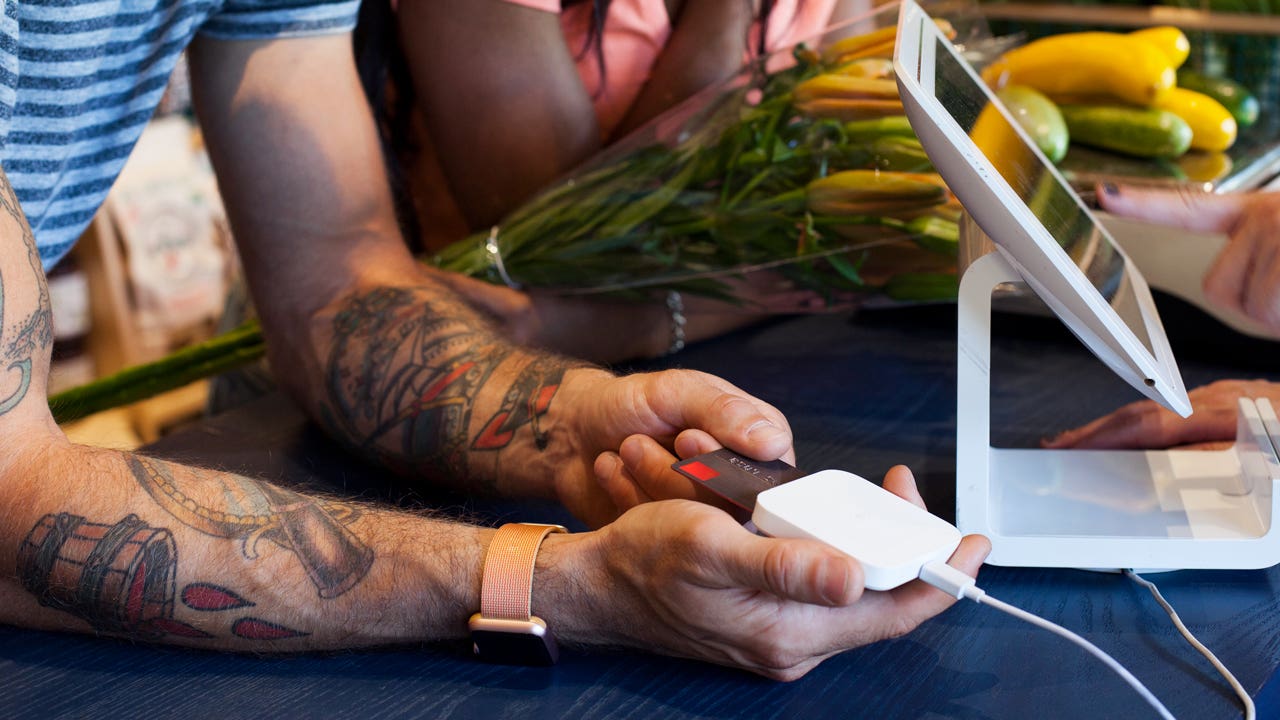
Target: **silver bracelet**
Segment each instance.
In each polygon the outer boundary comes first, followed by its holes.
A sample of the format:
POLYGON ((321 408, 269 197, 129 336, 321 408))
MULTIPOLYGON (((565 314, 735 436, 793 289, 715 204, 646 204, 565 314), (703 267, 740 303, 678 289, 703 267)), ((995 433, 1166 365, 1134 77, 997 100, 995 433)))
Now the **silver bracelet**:
POLYGON ((489 234, 484 244, 484 248, 500 277, 508 287, 515 289, 521 289, 521 285, 510 277, 504 265, 498 238, 500 229, 498 225, 494 225, 491 229, 489 234))
POLYGON ((680 292, 673 290, 669 290, 666 296, 666 306, 670 315, 670 342, 665 354, 670 355, 680 351, 686 346, 686 339, 685 328, 687 320, 684 310, 683 300, 680 292))

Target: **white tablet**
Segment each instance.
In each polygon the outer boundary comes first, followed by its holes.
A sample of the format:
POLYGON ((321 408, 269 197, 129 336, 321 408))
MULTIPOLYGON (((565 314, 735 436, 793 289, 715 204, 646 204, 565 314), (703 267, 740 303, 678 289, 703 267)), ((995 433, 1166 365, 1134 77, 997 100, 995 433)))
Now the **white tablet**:
POLYGON ((902 0, 894 62, 902 100, 913 129, 938 172, 1001 253, 1060 319, 1111 369, 1144 394, 1181 415, 1190 415, 1191 405, 1145 280, 1077 195, 923 9, 911 0, 902 0))

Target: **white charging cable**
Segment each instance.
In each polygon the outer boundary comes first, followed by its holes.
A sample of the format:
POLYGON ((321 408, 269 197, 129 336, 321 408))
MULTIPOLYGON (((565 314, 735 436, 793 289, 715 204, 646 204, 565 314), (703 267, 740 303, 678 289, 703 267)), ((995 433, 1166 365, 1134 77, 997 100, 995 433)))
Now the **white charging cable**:
POLYGON ((1129 568, 1123 571, 1126 576, 1149 590, 1157 602, 1166 612, 1178 630, 1191 646, 1203 655, 1225 679, 1240 699, 1244 708, 1244 720, 1256 720, 1256 708, 1253 700, 1240 682, 1216 656, 1191 633, 1173 608, 1162 595, 1156 585, 1129 568))
POLYGON ((940 561, 927 563, 922 569, 919 576, 921 580, 959 599, 966 598, 992 607, 1072 641, 1100 660, 1120 676, 1132 687, 1166 720, 1175 720, 1174 716, 1152 692, 1127 669, 1107 653, 1075 633, 1052 622, 992 597, 976 585, 976 579, 940 561))

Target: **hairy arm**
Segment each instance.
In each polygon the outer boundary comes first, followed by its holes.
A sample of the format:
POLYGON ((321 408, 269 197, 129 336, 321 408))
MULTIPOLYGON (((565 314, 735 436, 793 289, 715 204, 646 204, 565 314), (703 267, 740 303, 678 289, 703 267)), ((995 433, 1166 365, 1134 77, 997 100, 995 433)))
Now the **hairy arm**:
POLYGON ((76 446, 68 442, 51 419, 46 400, 51 334, 50 298, 31 233, 5 176, 0 172, 0 438, 0 621, 35 627, 98 632, 142 640, 254 651, 330 648, 462 635, 466 614, 477 605, 479 563, 488 531, 311 497, 241 476, 179 465, 134 454, 76 446))
POLYGON ((265 334, 275 375, 311 414, 346 444, 400 473, 467 492, 558 499, 585 521, 602 523, 620 512, 594 481, 593 463, 600 452, 617 449, 629 435, 642 434, 673 441, 681 431, 694 427, 752 457, 777 458, 790 452, 790 434, 778 411, 715 378, 688 372, 617 379, 603 370, 516 347, 466 302, 458 288, 476 282, 423 267, 410 256, 397 230, 372 117, 362 97, 347 36, 269 42, 200 40, 190 49, 194 97, 265 334))
POLYGON ((198 40, 191 53, 196 102, 251 288, 269 343, 270 358, 278 379, 331 432, 367 456, 404 473, 453 484, 462 490, 553 497, 551 469, 568 461, 576 450, 553 409, 567 373, 573 368, 587 381, 611 376, 557 357, 525 353, 499 337, 486 317, 470 308, 450 286, 460 280, 425 268, 409 256, 396 227, 375 132, 354 71, 348 37, 334 36, 275 42, 198 40))

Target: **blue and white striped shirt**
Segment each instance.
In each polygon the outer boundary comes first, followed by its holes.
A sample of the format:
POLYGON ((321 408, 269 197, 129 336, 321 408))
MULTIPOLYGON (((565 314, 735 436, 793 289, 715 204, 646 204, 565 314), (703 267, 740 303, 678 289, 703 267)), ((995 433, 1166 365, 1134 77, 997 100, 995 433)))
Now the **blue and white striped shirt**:
POLYGON ((0 21, 0 161, 28 219, 46 269, 66 253, 91 220, 159 102, 178 57, 197 33, 227 39, 287 37, 347 31, 354 25, 357 0, 4 0, 4 14, 0 21))

